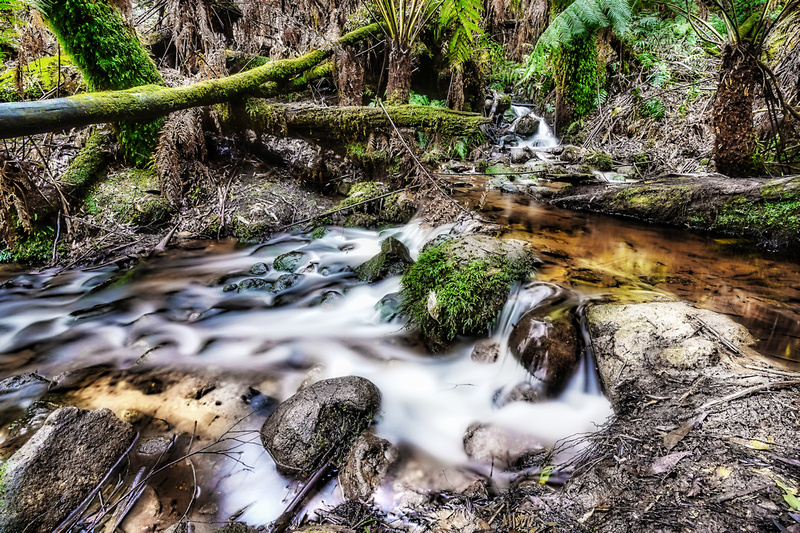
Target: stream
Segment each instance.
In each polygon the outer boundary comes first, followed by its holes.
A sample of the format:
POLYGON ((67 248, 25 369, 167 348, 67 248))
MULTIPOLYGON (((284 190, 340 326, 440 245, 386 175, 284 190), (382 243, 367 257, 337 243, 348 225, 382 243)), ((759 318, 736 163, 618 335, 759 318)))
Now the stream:
MULTIPOLYGON (((144 262, 125 273, 113 267, 78 270, 23 272, 0 266, 0 378, 33 372, 55 382, 71 404, 87 408, 109 407, 120 416, 132 410, 153 417, 139 438, 185 435, 180 443, 187 451, 209 446, 214 453, 200 454, 155 477, 123 524, 125 532, 156 524, 166 528, 185 512, 202 532, 232 517, 253 525, 275 521, 300 487, 279 475, 256 433, 271 410, 305 382, 355 374, 375 382, 383 396, 376 434, 398 446, 404 458, 394 480, 380 489, 375 502, 388 512, 409 499, 409 492, 459 490, 475 479, 490 479, 497 488, 505 487, 524 472, 507 472, 491 463, 469 459, 464 451, 464 432, 475 422, 492 425, 545 449, 572 435, 593 431, 612 411, 602 395, 591 362, 585 359, 560 397, 540 403, 497 403, 498 396, 531 378, 505 347, 510 330, 520 315, 544 300, 557 285, 570 286, 584 299, 645 293, 672 296, 730 316, 750 329, 760 352, 800 362, 800 266, 780 255, 761 252, 740 239, 711 237, 594 214, 566 211, 496 189, 484 195, 485 176, 458 175, 457 197, 474 205, 483 202, 483 215, 507 226, 506 237, 530 241, 544 262, 533 279, 514 290, 492 335, 501 347, 498 361, 491 364, 472 359, 474 340, 465 338, 449 353, 434 357, 427 354, 396 312, 399 276, 365 286, 357 281, 352 269, 379 252, 381 240, 394 235, 417 257, 423 244, 450 226, 426 230, 416 222, 379 232, 331 227, 321 239, 302 233, 284 233, 263 244, 241 246, 232 241, 195 242, 144 262), (272 268, 277 256, 299 251, 292 278, 272 268), (171 515, 162 505, 156 510, 147 502, 173 500, 171 515), (275 283, 283 284, 277 293, 263 290, 275 283), (413 490, 399 481, 414 478, 413 490)), ((8 424, 47 392, 47 386, 36 386, 0 396, 0 452, 17 444, 8 424)), ((305 504, 306 514, 341 500, 334 480, 305 504)))

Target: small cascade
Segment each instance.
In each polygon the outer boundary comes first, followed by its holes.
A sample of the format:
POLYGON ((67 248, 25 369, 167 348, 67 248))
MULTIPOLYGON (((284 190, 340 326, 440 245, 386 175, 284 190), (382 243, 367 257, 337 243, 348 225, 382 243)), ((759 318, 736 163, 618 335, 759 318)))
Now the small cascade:
MULTIPOLYGON (((516 116, 515 124, 525 117, 538 121, 538 126, 536 132, 532 135, 522 137, 518 143, 518 147, 543 148, 551 148, 559 145, 559 141, 554 135, 551 129, 544 118, 534 113, 532 109, 526 106, 512 105, 511 109, 516 116)), ((514 129, 514 124, 511 128, 514 129)))

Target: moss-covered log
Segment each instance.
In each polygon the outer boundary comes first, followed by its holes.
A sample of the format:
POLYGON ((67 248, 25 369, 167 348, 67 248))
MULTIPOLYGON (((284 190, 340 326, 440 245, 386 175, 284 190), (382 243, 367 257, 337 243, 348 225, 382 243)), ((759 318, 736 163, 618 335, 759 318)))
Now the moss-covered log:
POLYGON ((378 30, 378 25, 374 24, 347 34, 332 44, 318 50, 312 51, 298 58, 275 61, 255 69, 223 78, 204 81, 187 87, 167 88, 156 85, 148 85, 121 91, 108 91, 43 101, 0 104, 0 138, 8 138, 60 130, 93 124, 126 120, 150 120, 178 110, 233 101, 247 95, 260 95, 266 92, 270 94, 277 90, 280 83, 292 83, 294 78, 313 68, 332 55, 335 47, 356 42, 369 36, 378 30), (279 83, 275 85, 263 85, 271 81, 279 83))
POLYGON ((751 178, 732 180, 720 174, 670 176, 640 184, 626 185, 605 184, 570 188, 570 192, 552 202, 559 206, 574 209, 585 209, 648 221, 748 237, 769 248, 794 249, 800 244, 800 177, 771 179, 751 178))
MULTIPOLYGON (((270 104, 260 99, 248 99, 245 106, 246 117, 239 117, 234 110, 230 118, 238 124, 245 120, 247 125, 257 131, 267 131, 284 134, 291 131, 322 138, 366 138, 370 132, 377 130, 392 131, 392 123, 381 108, 365 106, 331 107, 322 107, 306 104, 270 104)), ((398 127, 409 128, 452 137, 478 134, 482 125, 490 120, 478 114, 450 110, 446 108, 416 105, 399 105, 386 108, 392 122, 398 127)))

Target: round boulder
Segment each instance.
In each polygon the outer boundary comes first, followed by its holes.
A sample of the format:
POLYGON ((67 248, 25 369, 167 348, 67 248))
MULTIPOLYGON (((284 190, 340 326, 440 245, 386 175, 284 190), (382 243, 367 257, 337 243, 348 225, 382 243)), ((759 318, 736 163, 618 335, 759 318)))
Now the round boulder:
POLYGON ((548 299, 545 304, 529 311, 522 316, 512 330, 509 340, 509 348, 516 359, 536 378, 540 380, 544 395, 552 397, 558 394, 563 390, 578 364, 581 352, 581 347, 573 314, 573 306, 571 300, 562 301, 548 299))
POLYGON ((279 472, 288 476, 302 477, 313 472, 327 460, 338 460, 346 453, 351 442, 367 427, 371 424, 380 407, 381 395, 379 389, 370 381, 360 377, 348 376, 320 381, 300 391, 279 405, 263 424, 260 432, 262 443, 274 460, 279 472))
POLYGON ((367 501, 383 482, 389 467, 398 457, 398 452, 389 441, 376 436, 369 431, 364 431, 354 442, 339 473, 338 480, 344 497, 349 500, 367 501))

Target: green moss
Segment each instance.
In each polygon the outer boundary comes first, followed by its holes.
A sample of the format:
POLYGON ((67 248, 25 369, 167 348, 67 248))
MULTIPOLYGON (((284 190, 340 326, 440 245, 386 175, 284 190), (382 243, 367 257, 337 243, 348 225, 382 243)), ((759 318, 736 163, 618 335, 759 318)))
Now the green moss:
POLYGON ((489 259, 477 259, 461 263, 447 252, 448 242, 442 245, 430 247, 422 253, 416 263, 406 270, 402 279, 402 299, 401 312, 409 318, 409 325, 419 327, 426 338, 436 340, 435 345, 442 347, 450 343, 458 335, 475 335, 489 333, 514 283, 528 276, 532 267, 532 260, 511 262, 501 255, 491 255, 489 259))
MULTIPOLYGON (((163 81, 154 63, 140 43, 134 31, 124 23, 118 10, 105 0, 61 0, 47 3, 44 15, 62 47, 81 71, 91 91, 118 90, 153 84, 163 85, 163 81)), ((163 119, 146 123, 120 123, 119 136, 129 160, 140 166, 146 164, 157 142, 163 119)))
POLYGON ((175 210, 167 198, 156 198, 136 205, 131 217, 131 222, 138 226, 159 226, 169 221, 175 210))
POLYGON ((556 60, 556 80, 569 107, 574 110, 573 119, 578 120, 594 110, 596 104, 598 85, 602 85, 598 76, 599 72, 599 65, 596 41, 596 31, 587 31, 584 36, 574 39, 568 44, 562 45, 556 60))
POLYGON ((747 230, 761 232, 769 231, 782 233, 800 231, 800 194, 797 189, 775 196, 768 194, 762 194, 762 197, 756 200, 746 197, 737 197, 725 203, 722 207, 715 224, 718 229, 738 231, 747 230))
POLYGON ((613 168, 613 162, 612 158, 608 155, 601 152, 595 152, 587 156, 586 160, 588 164, 593 166, 602 171, 611 171, 613 168))
MULTIPOLYGON (((32 61, 22 69, 22 83, 25 100, 35 100, 54 90, 59 82, 58 57, 49 56, 32 61)), ((77 92, 81 81, 77 70, 68 57, 61 56, 61 81, 64 94, 73 94, 77 92)), ((17 91, 16 82, 17 70, 12 68, 0 75, 0 102, 10 102, 17 101, 21 98, 17 91)))

